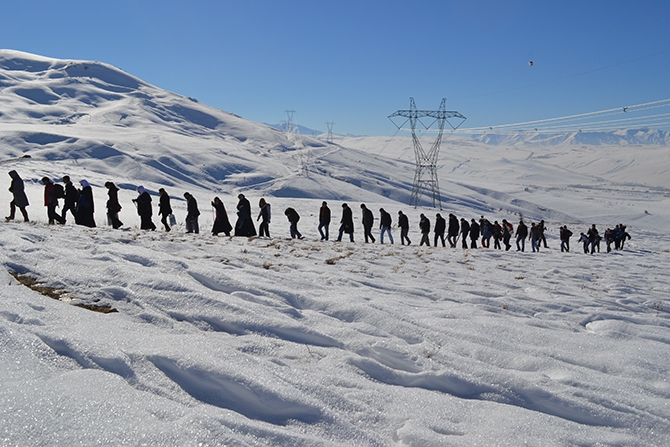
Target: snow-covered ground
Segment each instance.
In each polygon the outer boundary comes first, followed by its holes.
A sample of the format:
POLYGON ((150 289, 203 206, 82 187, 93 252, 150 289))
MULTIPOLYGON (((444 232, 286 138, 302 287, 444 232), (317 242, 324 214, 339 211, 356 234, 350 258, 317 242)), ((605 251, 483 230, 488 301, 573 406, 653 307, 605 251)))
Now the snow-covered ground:
MULTIPOLYGON (((331 145, 312 138, 287 135, 149 85, 102 63, 55 60, 0 50, 0 163, 4 171, 17 170, 26 182, 31 223, 16 221, 2 224, 0 251, 0 439, 2 445, 348 445, 411 446, 572 445, 664 446, 670 444, 670 319, 668 313, 670 190, 667 183, 668 147, 656 144, 543 144, 499 143, 463 138, 446 138, 440 161, 443 211, 468 218, 547 220, 549 248, 540 253, 419 247, 418 214, 423 212, 434 222, 435 208, 407 206, 414 172, 410 141, 406 138, 344 138, 331 145), (47 225, 39 179, 44 175, 57 179, 66 174, 93 184, 98 228, 47 225), (186 215, 182 192, 189 190, 200 202, 201 235, 185 234, 181 222, 171 233, 141 231, 131 200, 139 183, 153 192, 164 186, 171 195, 178 221, 186 215), (209 201, 221 196, 234 222, 235 197, 243 191, 255 205, 264 196, 272 205, 271 239, 213 237, 209 201), (363 201, 373 210, 403 211, 410 217, 412 246, 389 244, 364 244, 358 205, 363 201), (624 222, 633 238, 622 251, 585 255, 573 236, 571 253, 559 252, 558 227, 566 224, 578 235, 594 222, 601 230, 624 222), (344 201, 354 209, 357 242, 320 241, 316 230, 320 201, 327 200, 333 213, 332 240, 344 201), (105 180, 120 185, 122 230, 105 226, 105 180), (290 240, 283 210, 290 205, 300 213, 304 240, 290 240), (14 277, 36 279, 42 287, 23 285, 14 277), (117 310, 103 314, 76 305, 117 310), (44 295, 51 292, 61 293, 60 301, 44 295)), ((0 191, 0 206, 9 207, 9 176, 0 191)))

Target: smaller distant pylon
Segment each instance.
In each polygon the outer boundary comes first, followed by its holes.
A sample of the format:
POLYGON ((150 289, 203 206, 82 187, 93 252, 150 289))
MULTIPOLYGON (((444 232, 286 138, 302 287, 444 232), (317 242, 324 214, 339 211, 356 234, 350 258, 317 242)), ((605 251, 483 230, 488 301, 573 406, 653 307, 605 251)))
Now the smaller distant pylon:
POLYGON ((333 134, 332 130, 335 123, 333 122, 326 122, 326 124, 328 128, 327 138, 326 139, 327 143, 333 143, 333 134))
POLYGON ((293 122, 293 117, 296 112, 296 111, 291 109, 289 110, 285 110, 285 111, 287 118, 285 125, 285 132, 290 135, 291 134, 295 133, 296 129, 293 122))

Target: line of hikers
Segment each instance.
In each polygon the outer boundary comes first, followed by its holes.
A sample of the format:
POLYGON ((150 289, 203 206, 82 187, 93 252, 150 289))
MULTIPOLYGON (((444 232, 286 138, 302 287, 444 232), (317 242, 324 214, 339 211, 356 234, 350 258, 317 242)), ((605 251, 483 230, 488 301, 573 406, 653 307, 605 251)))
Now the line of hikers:
MULTIPOLYGON (((446 247, 445 237, 451 248, 456 247, 460 237, 463 249, 476 248, 481 237, 481 247, 490 248, 491 238, 494 243, 494 249, 502 249, 501 241, 507 252, 512 248, 511 239, 515 237, 517 251, 525 251, 525 241, 530 239, 533 252, 539 251, 541 246, 548 248, 545 234, 545 222, 531 223, 530 228, 520 219, 515 232, 512 224, 505 219, 492 223, 482 215, 478 222, 473 218, 469 222, 464 218, 459 219, 453 214, 448 214, 448 222, 437 212, 435 219, 433 245, 446 247)), ((81 190, 75 187, 68 176, 63 176, 63 185, 54 183, 47 177, 40 179, 44 186, 44 202, 50 224, 65 224, 68 211, 73 215, 77 224, 95 228, 93 195, 91 185, 85 180, 80 180, 81 190), (60 215, 57 211, 59 199, 65 199, 60 215)), ((211 204, 215 211, 215 220, 211 231, 213 235, 224 234, 229 237, 234 228, 234 236, 257 236, 252 214, 251 204, 244 194, 238 194, 236 227, 231 225, 225 206, 219 198, 215 197, 211 204)), ((29 221, 26 209, 28 202, 22 179, 15 170, 8 172, 12 180, 9 190, 13 195, 7 221, 14 219, 16 207, 20 210, 25 221, 29 221)), ((157 230, 152 220, 152 198, 142 185, 136 188, 138 196, 132 200, 140 217, 140 228, 146 230, 157 230)), ((112 182, 106 182, 108 197, 106 204, 108 224, 117 229, 123 225, 118 216, 122 208, 118 198, 119 188, 112 182)), ((159 188, 159 215, 166 232, 177 223, 170 204, 170 197, 164 188, 159 188)), ((199 233, 198 218, 200 214, 196 199, 186 191, 184 195, 187 205, 185 223, 186 233, 199 233)), ((631 238, 624 225, 620 224, 604 233, 608 253, 613 245, 616 250, 623 249, 625 241, 631 238)), ((353 212, 347 204, 343 203, 337 242, 341 241, 344 234, 348 234, 350 241, 354 243, 354 229, 353 212)), ((259 237, 270 237, 271 205, 262 197, 258 204, 259 237)), ((584 253, 600 251, 601 238, 594 223, 586 234, 581 233, 579 242, 584 243, 584 253)), ((384 236, 388 235, 389 243, 394 244, 392 217, 384 208, 379 208, 380 243, 384 244, 384 236)), ((366 243, 377 241, 372 233, 375 218, 373 212, 365 204, 361 204, 363 231, 366 243)), ((325 200, 320 207, 318 230, 322 240, 329 240, 329 229, 331 221, 331 211, 325 200)), ((288 207, 284 213, 289 223, 289 231, 292 238, 304 238, 298 229, 299 215, 295 209, 288 207)), ((409 218, 399 210, 397 226, 400 230, 401 245, 412 244, 408 236, 410 228, 409 218)), ((419 227, 422 236, 419 246, 430 245, 431 222, 422 212, 420 216, 419 227)), ((570 238, 573 234, 565 225, 560 230, 561 252, 570 252, 570 238)))
MULTIPOLYGON (((77 188, 73 185, 69 176, 63 176, 63 185, 52 182, 47 176, 40 179, 44 187, 44 205, 47 209, 48 224, 65 224, 69 211, 77 224, 89 227, 96 227, 94 216, 95 209, 91 185, 84 179, 79 182, 81 188, 77 188), (64 202, 61 213, 56 212, 61 198, 64 202)), ((10 214, 4 220, 9 221, 14 219, 18 207, 25 221, 29 222, 29 218, 26 207, 30 205, 24 189, 24 182, 16 171, 12 170, 8 173, 12 180, 9 189, 14 199, 10 203, 10 214)), ((140 229, 157 230, 152 218, 152 198, 142 185, 136 188, 138 196, 132 200, 140 218, 140 229)), ((108 197, 106 204, 108 224, 117 229, 123 225, 118 216, 122 208, 118 198, 119 188, 112 182, 106 182, 108 197)), ((238 225, 235 229, 235 235, 252 236, 256 234, 251 217, 251 206, 241 193, 238 205, 238 225)), ((164 188, 159 188, 159 215, 166 232, 177 223, 170 204, 170 197, 164 188)), ((216 211, 216 219, 212 230, 212 234, 224 233, 229 236, 232 229, 224 205, 219 198, 215 197, 211 204, 216 211)), ((198 218, 200 214, 196 199, 187 191, 184 195, 187 205, 187 215, 185 221, 187 233, 199 233, 198 218)), ((269 224, 269 205, 267 205, 267 220, 269 224)), ((268 229, 261 224, 261 232, 268 229)))

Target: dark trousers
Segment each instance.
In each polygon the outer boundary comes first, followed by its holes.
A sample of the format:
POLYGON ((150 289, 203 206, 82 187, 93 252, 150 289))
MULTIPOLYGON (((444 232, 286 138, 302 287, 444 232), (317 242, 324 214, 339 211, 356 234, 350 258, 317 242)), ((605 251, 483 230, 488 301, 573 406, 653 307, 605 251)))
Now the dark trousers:
POLYGON ((108 219, 108 223, 115 229, 117 229, 123 225, 123 224, 119 219, 118 217, 118 213, 108 213, 107 215, 108 219))
POLYGON ((561 243, 561 251, 569 252, 569 240, 563 240, 561 243))
MULTIPOLYGON (((10 214, 7 218, 7 220, 13 220, 15 216, 15 212, 17 207, 14 201, 10 202, 10 214)), ((26 208, 24 207, 20 207, 19 209, 24 217, 24 221, 28 222, 29 220, 26 208)))
POLYGON ((270 237, 269 232, 269 222, 267 221, 262 221, 259 226, 259 237, 263 237, 264 236, 269 238, 270 237))
POLYGON ((449 234, 447 238, 451 248, 455 248, 456 246, 457 239, 457 235, 449 234))
POLYGON ((67 211, 70 211, 76 222, 76 210, 75 203, 68 203, 66 202, 63 207, 61 216, 65 223, 67 211))
POLYGON ((319 232, 322 240, 328 240, 329 238, 329 224, 324 223, 320 222, 318 229, 319 232), (325 231, 322 230, 325 229, 325 231))
POLYGON ((161 222, 164 226, 166 232, 169 232, 171 229, 168 223, 168 219, 169 215, 165 214, 163 216, 162 214, 161 222))
MULTIPOLYGON (((345 231, 345 227, 343 224, 339 229, 339 235, 337 241, 341 241, 342 239, 342 237, 345 231)), ((353 232, 348 234, 351 242, 354 242, 354 236, 353 232)))
POLYGON ((441 241, 443 247, 446 247, 444 233, 435 233, 434 238, 434 246, 437 247, 438 245, 438 240, 442 240, 441 241))
POLYGON ((291 238, 296 238, 302 239, 302 236, 297 227, 297 222, 290 222, 290 232, 291 238))
POLYGON ((407 245, 410 245, 411 243, 410 239, 408 237, 409 228, 401 228, 401 244, 404 245, 405 245, 405 241, 407 241, 407 245))
POLYGON ((192 233, 199 234, 199 229, 198 216, 193 216, 195 217, 187 217, 185 221, 187 233, 192 233))
POLYGON ((65 219, 60 216, 56 211, 57 204, 47 205, 47 212, 48 216, 49 224, 53 224, 56 222, 63 224, 65 223, 65 219))
POLYGON ((372 226, 364 226, 364 231, 365 241, 367 244, 370 239, 373 244, 376 241, 374 237, 371 232, 372 226))

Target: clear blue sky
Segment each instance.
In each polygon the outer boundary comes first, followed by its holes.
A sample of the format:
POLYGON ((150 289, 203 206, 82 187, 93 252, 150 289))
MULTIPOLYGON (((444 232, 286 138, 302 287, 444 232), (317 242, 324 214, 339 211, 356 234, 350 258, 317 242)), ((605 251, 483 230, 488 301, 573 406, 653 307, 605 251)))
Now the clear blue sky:
POLYGON ((0 47, 57 58, 95 60, 112 64, 157 86, 259 122, 277 123, 285 119, 285 109, 296 109, 295 122, 315 129, 326 130, 325 121, 335 121, 334 132, 370 135, 393 135, 397 130, 386 116, 408 106, 412 95, 420 109, 437 109, 442 98, 447 97, 447 109, 459 111, 468 118, 465 127, 485 126, 556 117, 670 98, 670 3, 666 0, 577 0, 545 1, 497 0, 369 1, 365 0, 243 1, 158 0, 71 1, 23 0, 3 3, 0 47))

